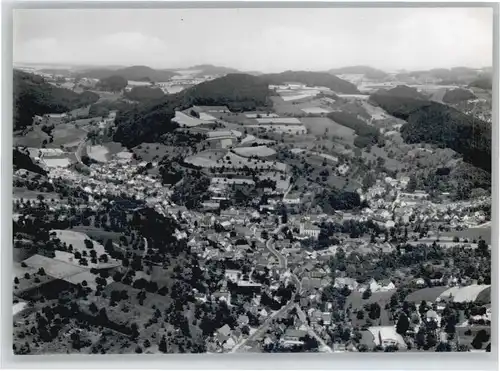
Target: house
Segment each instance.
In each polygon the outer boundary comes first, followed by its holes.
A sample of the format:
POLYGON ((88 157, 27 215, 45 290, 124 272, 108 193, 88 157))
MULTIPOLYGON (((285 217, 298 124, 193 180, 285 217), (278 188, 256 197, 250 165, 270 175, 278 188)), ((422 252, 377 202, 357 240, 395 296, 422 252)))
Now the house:
POLYGON ((358 290, 359 292, 363 292, 365 291, 369 288, 371 292, 380 292, 389 291, 395 289, 395 286, 393 282, 389 280, 383 280, 379 282, 372 278, 369 284, 365 285, 358 290))
POLYGON ((216 337, 220 344, 224 344, 230 337, 231 333, 231 329, 229 325, 226 324, 220 328, 216 331, 216 337))
POLYGON ((237 320, 238 324, 241 326, 245 326, 249 324, 249 317, 245 315, 240 315, 237 320))
POLYGON ((242 274, 241 270, 236 270, 226 269, 225 272, 225 278, 233 282, 237 282, 240 278, 242 274))
POLYGON ((320 228, 311 224, 300 223, 300 227, 299 232, 302 235, 317 239, 320 233, 320 228))
POLYGON ((323 313, 322 314, 322 320, 324 325, 330 325, 331 323, 332 318, 332 314, 329 312, 325 312, 323 313))
POLYGON ((290 329, 286 330, 283 338, 284 342, 289 344, 298 343, 302 344, 304 343, 300 340, 307 335, 307 331, 293 329, 290 329))
POLYGON ((334 287, 335 287, 339 289, 344 288, 346 285, 351 291, 357 289, 359 285, 357 281, 354 279, 346 277, 337 277, 335 278, 334 287))

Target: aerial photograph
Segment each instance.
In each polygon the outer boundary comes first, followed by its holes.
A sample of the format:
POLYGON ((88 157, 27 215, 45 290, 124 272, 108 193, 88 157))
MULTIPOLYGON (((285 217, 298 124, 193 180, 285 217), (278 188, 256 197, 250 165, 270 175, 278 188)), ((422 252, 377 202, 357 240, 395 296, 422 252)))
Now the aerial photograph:
POLYGON ((493 12, 491 8, 370 8, 84 9, 15 9, 13 16, 13 39, 12 350, 14 355, 223 353, 490 352, 491 315, 492 100, 493 62, 493 12))

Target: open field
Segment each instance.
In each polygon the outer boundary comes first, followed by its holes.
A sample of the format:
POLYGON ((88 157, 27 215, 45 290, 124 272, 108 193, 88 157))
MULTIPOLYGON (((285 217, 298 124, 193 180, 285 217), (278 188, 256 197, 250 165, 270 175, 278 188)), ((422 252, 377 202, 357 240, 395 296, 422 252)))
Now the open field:
POLYGON ((470 228, 462 231, 458 231, 442 232, 441 234, 444 236, 452 236, 452 237, 456 236, 462 239, 467 238, 471 242, 480 238, 484 239, 486 243, 491 244, 492 239, 491 238, 491 227, 487 227, 483 228, 470 228))
POLYGON ((89 106, 78 108, 71 111, 68 114, 73 117, 78 118, 76 117, 81 117, 88 116, 89 114, 90 108, 90 104, 89 106))
POLYGON ((43 161, 46 165, 47 166, 51 168, 60 167, 67 167, 71 164, 71 160, 69 158, 65 157, 63 158, 44 158, 43 161))
POLYGON ((161 160, 165 156, 173 157, 184 153, 185 150, 181 147, 173 146, 169 146, 159 143, 142 143, 142 144, 131 149, 142 161, 152 162, 161 160))
POLYGON ((328 118, 307 117, 300 119, 307 128, 309 132, 315 135, 324 135, 328 129, 327 136, 333 136, 340 137, 345 140, 351 143, 353 142, 356 136, 355 131, 351 129, 341 125, 328 118))
POLYGON ((25 135, 15 135, 13 139, 13 146, 30 147, 35 147, 37 148, 42 147, 44 141, 48 142, 50 138, 47 134, 40 129, 40 127, 33 127, 33 130, 31 130, 25 135))
POLYGON ((15 187, 13 187, 13 197, 14 199, 18 199, 22 198, 25 200, 34 200, 41 196, 44 198, 42 199, 49 200, 53 199, 55 200, 59 200, 60 198, 59 194, 52 192, 51 193, 45 192, 35 191, 29 190, 25 188, 15 187))
POLYGON ((108 160, 108 150, 105 146, 101 145, 97 145, 93 146, 87 146, 86 150, 88 157, 98 162, 107 162, 108 160))
POLYGON ((190 116, 183 112, 177 111, 176 110, 175 116, 172 120, 172 121, 177 123, 182 127, 192 127, 210 123, 210 121, 202 120, 195 117, 190 116))
POLYGON ((304 134, 307 132, 307 128, 303 125, 289 125, 291 124, 283 125, 279 125, 275 124, 269 125, 258 124, 254 125, 247 125, 244 127, 249 128, 256 129, 260 132, 265 132, 286 133, 296 135, 300 134, 304 134))
POLYGON ((69 123, 67 124, 61 124, 56 126, 52 131, 52 135, 55 140, 46 147, 58 148, 62 145, 67 145, 71 143, 75 143, 79 142, 85 138, 87 134, 87 132, 83 130, 76 127, 77 124, 69 123))
POLYGON ((85 226, 76 226, 70 229, 73 231, 85 234, 94 240, 104 245, 108 239, 110 239, 117 243, 120 241, 121 234, 116 232, 109 231, 105 231, 91 226, 85 226))
POLYGON ((99 95, 99 99, 96 103, 100 103, 104 101, 116 101, 122 98, 123 97, 121 93, 117 93, 102 91, 93 90, 91 91, 99 95))
MULTIPOLYGON (((352 305, 352 309, 363 309, 365 305, 374 303, 378 303, 381 309, 380 318, 371 321, 374 325, 383 326, 390 326, 395 324, 390 318, 389 312, 385 309, 385 305, 390 302, 390 298, 395 292, 395 290, 391 290, 384 292, 375 292, 366 300, 362 298, 362 294, 356 291, 354 291, 347 297, 346 302, 346 306, 352 305)), ((351 314, 351 320, 354 326, 362 326, 366 321, 368 314, 365 310, 365 319, 361 320, 357 320, 355 312, 351 314)))
POLYGON ((258 146, 252 147, 254 146, 250 147, 238 147, 233 149, 234 152, 239 155, 245 157, 257 156, 258 157, 267 157, 272 156, 276 154, 275 150, 266 146, 258 146))

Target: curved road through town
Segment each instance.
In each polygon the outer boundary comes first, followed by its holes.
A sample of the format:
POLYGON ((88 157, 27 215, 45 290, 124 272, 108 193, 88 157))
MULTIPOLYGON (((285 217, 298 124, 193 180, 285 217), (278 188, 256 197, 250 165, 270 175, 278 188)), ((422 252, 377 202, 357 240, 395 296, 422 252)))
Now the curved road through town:
MULTIPOLYGON (((290 272, 290 278, 295 282, 296 290, 294 294, 288 303, 280 309, 269 316, 256 331, 247 338, 234 346, 230 353, 234 353, 243 347, 250 341, 254 341, 264 335, 274 319, 279 316, 283 315, 296 306, 299 317, 307 318, 305 314, 300 307, 295 301, 296 297, 302 292, 302 285, 300 279, 292 272, 290 272)), ((276 256, 280 263, 280 268, 287 270, 287 259, 272 246, 272 238, 269 238, 266 243, 266 247, 272 254, 276 256)), ((307 326, 307 330, 310 336, 314 337, 326 352, 330 353, 334 352, 332 350, 310 326, 307 326)), ((274 234, 281 230, 287 224, 282 224, 277 227, 273 233, 274 234)))

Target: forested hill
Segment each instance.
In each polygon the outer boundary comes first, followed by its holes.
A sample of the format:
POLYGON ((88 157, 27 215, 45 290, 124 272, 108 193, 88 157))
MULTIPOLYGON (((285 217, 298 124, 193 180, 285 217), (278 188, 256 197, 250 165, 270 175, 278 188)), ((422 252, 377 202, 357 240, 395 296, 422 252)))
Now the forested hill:
POLYGON ((89 105, 96 102, 100 98, 97 94, 90 92, 84 92, 79 94, 67 89, 54 86, 46 82, 42 77, 32 74, 17 70, 14 70, 13 79, 13 92, 14 130, 21 130, 32 124, 32 120, 35 115, 42 115, 48 113, 63 113, 71 110, 89 105))
POLYGON ((129 147, 145 142, 155 142, 165 133, 173 131, 178 125, 170 120, 175 116, 175 109, 186 109, 193 105, 226 105, 233 111, 249 111, 269 105, 269 92, 267 83, 258 77, 244 74, 230 74, 220 78, 200 84, 174 95, 168 95, 152 102, 136 105, 129 110, 119 111, 116 119, 117 129, 113 139, 129 147))
POLYGON ((197 85, 187 90, 185 94, 187 103, 191 105, 193 104, 200 105, 227 105, 231 111, 249 111, 271 104, 268 100, 269 95, 269 91, 267 83, 259 77, 246 74, 230 74, 223 77, 197 85))
POLYGON ((390 95, 385 92, 385 94, 374 93, 370 98, 371 102, 378 105, 392 115, 408 122, 401 127, 401 134, 406 143, 424 142, 437 144, 452 149, 461 154, 466 162, 487 171, 491 171, 491 124, 460 112, 449 106, 425 100, 390 95))
POLYGON ((305 84, 309 86, 323 86, 329 88, 335 92, 343 94, 359 94, 359 91, 355 85, 336 76, 327 72, 294 71, 286 71, 286 72, 274 74, 266 74, 259 76, 270 84, 281 84, 289 82, 295 82, 305 84))
POLYGON ((382 79, 388 76, 387 72, 368 66, 357 65, 359 66, 350 66, 339 68, 329 70, 328 72, 332 74, 361 74, 370 79, 382 79))
POLYGON ((475 166, 490 172, 491 168, 491 124, 464 114, 455 109, 432 101, 429 105, 420 108, 412 112, 407 119, 407 123, 401 129, 401 134, 405 142, 412 143, 422 142, 433 143, 450 148, 463 155, 464 161, 468 162, 475 166))

